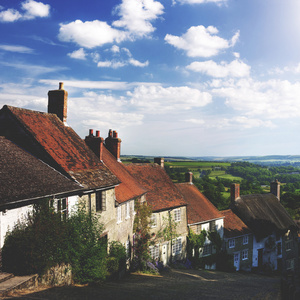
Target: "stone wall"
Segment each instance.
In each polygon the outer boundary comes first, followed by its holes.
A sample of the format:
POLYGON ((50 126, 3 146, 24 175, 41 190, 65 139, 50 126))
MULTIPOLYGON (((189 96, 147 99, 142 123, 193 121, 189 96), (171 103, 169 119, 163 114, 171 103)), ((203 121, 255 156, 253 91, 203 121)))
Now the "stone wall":
POLYGON ((70 285, 72 284, 72 275, 71 266, 66 264, 62 264, 51 268, 47 270, 47 271, 44 275, 40 276, 38 280, 41 285, 53 286, 70 285))

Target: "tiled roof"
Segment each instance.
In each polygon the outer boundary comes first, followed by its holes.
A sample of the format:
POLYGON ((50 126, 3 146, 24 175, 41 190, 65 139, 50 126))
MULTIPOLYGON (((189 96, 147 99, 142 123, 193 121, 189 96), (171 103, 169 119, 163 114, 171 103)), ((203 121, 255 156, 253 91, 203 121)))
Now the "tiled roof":
POLYGON ((148 190, 147 195, 147 203, 149 203, 153 211, 159 211, 186 205, 186 203, 183 197, 172 181, 163 168, 156 164, 127 164, 126 168, 138 182, 143 187, 148 190))
POLYGON ((176 186, 182 194, 188 204, 187 208, 188 224, 193 224, 211 220, 216 219, 222 218, 223 216, 215 206, 202 194, 194 184, 186 183, 177 183, 176 186))
POLYGON ((116 176, 111 173, 100 161, 88 147, 85 143, 75 132, 71 127, 65 126, 63 122, 54 114, 45 113, 9 106, 4 106, 2 110, 8 110, 20 123, 25 130, 53 160, 56 164, 80 183, 86 188, 106 187, 115 185, 119 183, 119 181, 116 176))
POLYGON ((115 189, 117 203, 122 203, 129 200, 134 199, 146 193, 146 191, 132 176, 127 170, 125 166, 120 162, 103 146, 103 160, 104 164, 108 167, 110 171, 116 175, 121 182, 115 189))
POLYGON ((0 206, 6 205, 14 202, 28 200, 58 194, 76 192, 83 189, 79 184, 75 183, 33 156, 2 136, 0 138, 0 206))
POLYGON ((296 229, 295 223, 276 197, 272 194, 253 194, 251 195, 243 195, 236 199, 234 204, 231 208, 243 221, 254 233, 258 239, 265 237, 272 233, 274 231, 282 233, 289 229, 296 229))
POLYGON ((233 213, 231 209, 227 209, 229 210, 224 210, 220 212, 225 216, 224 223, 224 234, 225 238, 230 238, 239 236, 252 233, 251 232, 251 231, 248 227, 237 215, 233 213))

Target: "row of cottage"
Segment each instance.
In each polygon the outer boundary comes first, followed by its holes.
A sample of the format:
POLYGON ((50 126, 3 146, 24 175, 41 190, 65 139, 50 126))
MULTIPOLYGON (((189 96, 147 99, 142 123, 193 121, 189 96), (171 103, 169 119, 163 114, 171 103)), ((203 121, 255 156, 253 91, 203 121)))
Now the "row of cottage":
MULTIPOLYGON (((167 264, 171 257, 182 259, 186 258, 187 235, 190 230, 197 234, 204 230, 218 232, 223 241, 223 249, 233 256, 236 270, 250 270, 255 267, 273 269, 294 270, 298 269, 298 254, 297 227, 291 218, 280 203, 280 184, 276 181, 271 184, 271 194, 240 196, 239 184, 233 184, 231 190, 231 209, 219 212, 208 199, 192 183, 192 173, 186 173, 186 182, 174 184, 165 171, 163 158, 157 158, 153 164, 123 164, 120 159, 120 150, 121 142, 116 131, 110 130, 108 136, 105 140, 100 136, 100 132, 91 130, 83 141, 66 122, 68 94, 61 82, 58 90, 48 91, 48 113, 40 112, 4 105, 0 113, 0 247, 3 247, 5 236, 18 220, 26 217, 33 204, 42 199, 50 199, 58 211, 65 217, 80 203, 84 203, 87 210, 100 216, 104 227, 103 238, 109 241, 120 241, 129 252, 134 242, 133 223, 135 212, 134 201, 146 202, 152 207, 151 228, 154 237, 161 230, 165 219, 171 214, 176 225, 177 237, 172 243, 156 237, 154 245, 149 250, 153 259, 167 264)), ((199 256, 210 256, 215 250, 208 238, 200 251, 199 256)))

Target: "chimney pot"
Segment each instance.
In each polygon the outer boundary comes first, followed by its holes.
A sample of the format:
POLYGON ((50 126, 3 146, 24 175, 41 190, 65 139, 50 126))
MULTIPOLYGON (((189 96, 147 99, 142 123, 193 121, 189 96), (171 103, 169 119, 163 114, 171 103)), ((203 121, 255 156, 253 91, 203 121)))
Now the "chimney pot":
POLYGON ((231 203, 234 205, 236 199, 240 197, 240 184, 234 183, 231 186, 231 203))
POLYGON ((61 81, 59 84, 59 89, 57 90, 52 90, 48 92, 48 113, 52 113, 57 115, 60 120, 65 123, 66 123, 67 115, 67 101, 68 95, 67 91, 63 89, 63 84, 61 81))
POLYGON ((162 157, 157 157, 155 158, 154 159, 154 163, 158 164, 159 165, 163 168, 164 168, 164 158, 162 157))
POLYGON ((98 129, 96 132, 96 137, 100 137, 100 131, 98 129))
POLYGON ((89 135, 92 136, 93 136, 93 129, 90 129, 89 131, 89 135))
POLYGON ((118 135, 117 131, 113 131, 113 136, 114 138, 118 138, 118 135))
POLYGON ((188 183, 192 184, 193 182, 192 183, 193 173, 192 172, 188 172, 186 173, 185 174, 185 181, 188 183))
POLYGON ((108 136, 105 140, 105 144, 106 148, 110 151, 117 160, 118 161, 120 161, 121 142, 121 139, 118 138, 118 135, 116 131, 112 131, 110 128, 108 135, 108 136))
POLYGON ((63 82, 59 82, 59 90, 63 90, 64 88, 64 83, 63 82))
POLYGON ((278 199, 280 202, 280 182, 276 179, 275 181, 271 182, 270 187, 270 192, 275 195, 278 199))

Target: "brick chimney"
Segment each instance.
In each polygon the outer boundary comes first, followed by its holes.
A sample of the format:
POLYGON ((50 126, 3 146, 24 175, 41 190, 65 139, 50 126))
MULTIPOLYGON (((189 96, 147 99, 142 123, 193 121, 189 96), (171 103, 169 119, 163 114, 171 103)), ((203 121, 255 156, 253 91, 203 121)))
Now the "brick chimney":
POLYGON ((236 199, 240 197, 240 184, 234 183, 232 184, 231 185, 231 203, 234 204, 236 199))
POLYGON ((278 199, 280 202, 280 183, 276 178, 276 180, 270 183, 270 192, 275 195, 278 199))
POLYGON ((118 161, 120 161, 121 140, 121 139, 118 138, 118 134, 116 131, 112 131, 110 128, 108 135, 108 136, 105 140, 105 145, 108 150, 112 153, 117 160, 118 161))
POLYGON ((103 153, 103 146, 104 140, 101 136, 100 138, 100 131, 97 130, 96 132, 96 136, 93 135, 93 129, 90 129, 89 131, 89 135, 85 137, 85 142, 88 146, 95 154, 99 159, 101 162, 103 159, 102 157, 103 153))
POLYGON ((192 184, 193 184, 193 173, 192 172, 188 172, 186 173, 185 174, 185 182, 192 184))
POLYGON ((155 158, 154 159, 154 163, 158 164, 159 165, 163 168, 164 168, 164 158, 162 157, 157 157, 155 158))
POLYGON ((53 90, 48 92, 48 113, 52 113, 57 115, 60 119, 62 122, 66 123, 67 115, 67 104, 68 92, 64 90, 63 86, 63 82, 59 82, 59 89, 57 90, 53 90))

